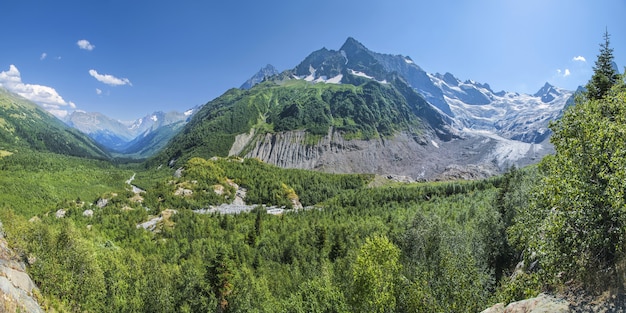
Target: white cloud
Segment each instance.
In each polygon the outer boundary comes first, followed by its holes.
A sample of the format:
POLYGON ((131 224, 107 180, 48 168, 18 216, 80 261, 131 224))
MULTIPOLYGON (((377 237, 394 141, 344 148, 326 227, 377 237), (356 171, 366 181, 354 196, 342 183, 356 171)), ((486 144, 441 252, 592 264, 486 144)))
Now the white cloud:
POLYGON ((95 70, 90 68, 89 73, 89 74, 97 80, 103 83, 113 86, 125 85, 129 85, 132 86, 132 84, 129 80, 128 78, 118 78, 112 75, 106 74, 100 74, 95 70))
POLYGON ((65 118, 69 113, 69 111, 68 110, 58 109, 46 109, 48 112, 54 115, 58 118, 65 118))
POLYGON ((71 102, 66 102, 57 92, 54 88, 47 86, 23 83, 21 79, 21 74, 15 65, 11 64, 8 71, 0 72, 0 85, 10 91, 38 104, 51 113, 59 117, 65 116, 68 112, 63 108, 67 106, 71 108, 75 108, 75 104, 71 102))
POLYGON ((567 77, 571 75, 571 71, 567 68, 563 70, 559 69, 556 70, 558 78, 559 77, 567 77))
POLYGON ((87 40, 84 39, 77 41, 77 45, 78 45, 80 49, 91 51, 95 48, 95 45, 93 45, 87 40))
POLYGON ((90 51, 97 47, 93 45, 86 39, 82 39, 80 40, 75 43, 79 46, 78 47, 84 50, 90 51))
POLYGON ((96 88, 96 93, 97 95, 101 95, 102 94, 102 90, 98 88, 96 88))
POLYGON ((40 57, 40 60, 43 60, 47 58, 47 53, 45 52, 43 52, 40 57))
POLYGON ((582 56, 577 56, 572 59, 573 61, 586 62, 586 59, 582 56))

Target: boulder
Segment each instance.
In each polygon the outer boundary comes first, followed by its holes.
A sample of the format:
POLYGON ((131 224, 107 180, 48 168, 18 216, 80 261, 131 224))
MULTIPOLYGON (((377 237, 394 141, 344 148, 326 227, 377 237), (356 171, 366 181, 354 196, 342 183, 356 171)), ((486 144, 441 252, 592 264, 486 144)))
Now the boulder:
POLYGON ((566 313, 571 312, 569 302, 563 299, 557 298, 553 296, 542 293, 536 297, 515 302, 509 304, 505 307, 503 303, 499 303, 481 312, 482 313, 566 313))
POLYGON ((58 209, 60 210, 57 210, 55 214, 56 218, 64 218, 67 212, 63 209, 58 209))
POLYGON ((105 198, 101 198, 97 200, 96 206, 100 208, 104 208, 108 203, 109 200, 105 198))

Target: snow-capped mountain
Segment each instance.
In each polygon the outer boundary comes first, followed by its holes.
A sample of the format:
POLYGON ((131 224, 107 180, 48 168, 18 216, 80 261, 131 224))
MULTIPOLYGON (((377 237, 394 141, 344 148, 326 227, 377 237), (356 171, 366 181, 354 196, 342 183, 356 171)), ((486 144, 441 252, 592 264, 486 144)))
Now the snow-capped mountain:
MULTIPOLYGON (((271 78, 277 81, 296 79, 315 83, 360 85, 370 80, 385 84, 392 84, 401 91, 403 83, 413 89, 444 116, 451 129, 455 131, 450 139, 434 139, 430 142, 435 149, 429 153, 440 156, 432 160, 440 160, 442 155, 458 155, 447 161, 429 165, 439 167, 455 164, 465 168, 469 165, 490 166, 494 165, 502 170, 511 165, 521 166, 535 162, 544 155, 554 150, 548 139, 551 133, 548 127, 549 122, 558 118, 567 104, 572 102, 573 92, 561 89, 547 83, 536 93, 531 95, 505 91, 494 92, 488 84, 480 83, 470 80, 463 81, 450 74, 427 73, 408 56, 374 53, 353 38, 348 38, 338 51, 323 48, 312 53, 293 69, 285 71, 271 78)), ((452 167, 454 172, 459 168, 452 167)))
POLYGON ((128 128, 135 137, 157 129, 164 126, 188 119, 198 108, 193 108, 183 112, 179 112, 175 111, 167 112, 157 111, 143 117, 139 119, 133 121, 123 122, 122 123, 126 124, 128 128))
MULTIPOLYGON (((76 111, 70 114, 65 118, 64 122, 68 125, 81 131, 112 151, 125 154, 135 154, 141 151, 146 151, 155 152, 147 145, 154 145, 163 146, 176 132, 183 125, 188 121, 199 108, 199 105, 182 113, 174 111, 168 112, 157 111, 135 120, 129 121, 122 121, 116 120, 97 112, 92 112, 76 111), (157 138, 162 141, 166 142, 153 142, 153 138, 157 138)), ((144 157, 149 155, 139 154, 138 157, 144 157)))
POLYGON ((75 128, 89 136, 97 142, 112 150, 116 150, 122 148, 124 144, 132 140, 135 136, 125 123, 108 117, 103 114, 96 112, 88 112, 77 110, 66 116, 63 121, 69 126, 75 128))
POLYGON ((432 105, 452 119, 452 126, 460 131, 469 130, 487 131, 503 138, 529 143, 541 143, 551 134, 548 128, 549 121, 556 119, 564 108, 568 99, 572 98, 573 92, 561 89, 547 83, 536 93, 532 95, 504 91, 494 92, 488 84, 483 84, 470 80, 462 81, 451 74, 428 74, 408 56, 374 53, 353 38, 348 38, 338 52, 324 48, 314 52, 310 55, 293 70, 293 77, 313 82, 340 83, 351 83, 354 78, 363 79, 370 79, 385 83, 395 75, 399 75, 432 105))

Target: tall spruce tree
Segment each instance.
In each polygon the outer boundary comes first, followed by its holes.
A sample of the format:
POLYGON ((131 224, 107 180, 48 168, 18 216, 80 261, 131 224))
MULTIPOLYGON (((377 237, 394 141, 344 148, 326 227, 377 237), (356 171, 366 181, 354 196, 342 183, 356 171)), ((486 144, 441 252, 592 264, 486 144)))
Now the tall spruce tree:
POLYGON ((613 85, 614 85, 618 82, 619 78, 618 74, 613 66, 613 49, 609 47, 610 43, 608 30, 605 30, 604 38, 604 42, 600 44, 600 53, 595 63, 593 76, 586 86, 587 92, 587 97, 590 99, 601 99, 606 95, 613 85))

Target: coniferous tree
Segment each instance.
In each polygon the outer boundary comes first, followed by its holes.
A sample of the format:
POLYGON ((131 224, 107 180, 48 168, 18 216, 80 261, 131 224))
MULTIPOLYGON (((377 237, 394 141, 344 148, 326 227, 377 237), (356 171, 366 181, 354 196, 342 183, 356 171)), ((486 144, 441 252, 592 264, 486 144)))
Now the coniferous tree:
POLYGON ((613 49, 609 47, 610 43, 608 31, 605 31, 604 38, 604 42, 600 44, 600 53, 595 63, 593 76, 586 86, 587 92, 587 97, 590 99, 601 99, 606 95, 613 85, 617 83, 619 79, 619 75, 618 74, 613 66, 613 49))

